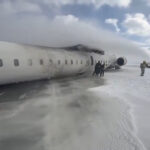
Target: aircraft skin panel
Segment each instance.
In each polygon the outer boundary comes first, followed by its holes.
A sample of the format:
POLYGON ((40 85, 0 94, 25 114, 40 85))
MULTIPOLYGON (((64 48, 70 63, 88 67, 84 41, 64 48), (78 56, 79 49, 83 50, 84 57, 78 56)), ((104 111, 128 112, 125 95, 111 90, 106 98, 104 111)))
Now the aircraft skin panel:
POLYGON ((34 46, 30 46, 22 44, 11 43, 5 42, 0 42, 0 60, 3 63, 0 62, 0 85, 5 84, 13 83, 43 79, 47 79, 60 77, 71 76, 81 73, 92 73, 95 67, 95 63, 99 61, 107 62, 107 67, 116 61, 116 58, 111 56, 102 55, 94 53, 91 53, 79 51, 68 51, 64 49, 57 49, 34 46), (93 57, 93 65, 91 65, 91 57, 93 57))

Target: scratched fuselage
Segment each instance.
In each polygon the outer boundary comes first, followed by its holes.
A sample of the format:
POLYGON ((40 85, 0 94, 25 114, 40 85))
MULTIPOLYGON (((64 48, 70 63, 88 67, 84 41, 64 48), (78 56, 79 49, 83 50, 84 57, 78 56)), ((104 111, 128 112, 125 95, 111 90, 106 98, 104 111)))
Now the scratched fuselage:
POLYGON ((74 47, 56 48, 37 46, 33 46, 29 45, 12 43, 6 42, 0 42, 0 85, 5 84, 13 83, 43 79, 48 79, 60 77, 73 76, 80 74, 88 74, 93 72, 96 62, 100 61, 105 64, 105 68, 109 67, 117 62, 117 58, 113 55, 104 55, 104 53, 100 53, 96 50, 92 50, 87 48, 87 47, 80 45, 74 47))

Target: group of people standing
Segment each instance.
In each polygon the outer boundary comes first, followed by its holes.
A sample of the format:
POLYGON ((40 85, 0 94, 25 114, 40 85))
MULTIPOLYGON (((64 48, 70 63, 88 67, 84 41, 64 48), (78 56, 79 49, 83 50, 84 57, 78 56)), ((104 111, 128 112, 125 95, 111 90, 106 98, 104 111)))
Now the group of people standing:
POLYGON ((95 71, 94 69, 93 75, 94 77, 94 75, 102 77, 103 76, 104 76, 105 67, 105 63, 102 64, 100 61, 98 61, 95 66, 95 71))
MULTIPOLYGON (((93 75, 94 77, 94 75, 102 77, 103 76, 104 76, 105 67, 105 63, 102 64, 100 61, 98 61, 95 66, 95 71, 94 69, 93 75)), ((144 61, 140 64, 141 72, 141 76, 144 76, 145 70, 145 68, 150 68, 150 64, 149 66, 148 63, 145 61, 144 61)))

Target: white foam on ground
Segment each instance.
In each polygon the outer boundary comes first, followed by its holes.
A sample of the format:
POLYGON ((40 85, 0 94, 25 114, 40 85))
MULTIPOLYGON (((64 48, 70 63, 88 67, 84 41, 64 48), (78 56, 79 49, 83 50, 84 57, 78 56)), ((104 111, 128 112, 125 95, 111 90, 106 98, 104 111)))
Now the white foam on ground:
POLYGON ((123 72, 117 72, 107 73, 106 77, 107 85, 95 88, 89 89, 88 91, 76 93, 75 94, 71 93, 71 98, 69 95, 63 96, 58 97, 56 93, 53 95, 55 99, 51 105, 52 111, 52 115, 48 115, 45 119, 45 137, 43 138, 45 149, 52 149, 56 150, 63 149, 67 150, 71 149, 73 150, 77 149, 82 150, 87 150, 100 149, 105 150, 110 149, 114 150, 118 149, 125 150, 146 150, 143 144, 138 137, 136 127, 137 127, 134 114, 132 113, 134 110, 130 102, 132 100, 132 96, 129 100, 125 95, 128 94, 135 94, 134 90, 136 85, 135 86, 136 79, 140 79, 138 70, 136 68, 136 73, 133 73, 134 70, 126 68, 123 72), (134 82, 129 81, 135 78, 134 82))
POLYGON ((144 77, 140 77, 140 70, 139 66, 135 66, 131 65, 133 66, 128 66, 123 68, 121 71, 117 72, 107 72, 105 78, 107 78, 107 85, 99 88, 92 89, 92 91, 101 92, 101 93, 105 93, 108 95, 114 96, 120 100, 125 102, 124 106, 129 106, 129 109, 123 112, 124 116, 122 119, 124 119, 129 122, 131 123, 132 127, 127 124, 123 124, 125 129, 121 131, 124 132, 124 131, 129 133, 128 138, 129 139, 133 139, 130 137, 134 137, 134 140, 135 138, 138 146, 139 144, 142 148, 139 149, 144 149, 144 145, 147 149, 150 149, 149 139, 150 139, 149 131, 150 129, 150 123, 149 119, 150 109, 149 111, 150 103, 150 99, 149 101, 150 94, 149 90, 150 84, 150 76, 149 78, 150 70, 146 68, 146 72, 144 77))
POLYGON ((150 139, 148 134, 149 128, 149 123, 144 116, 145 110, 138 106, 148 106, 146 107, 141 107, 147 109, 147 114, 150 113, 148 109, 149 104, 149 80, 148 69, 146 75, 142 78, 139 76, 140 72, 139 68, 131 66, 133 67, 126 67, 120 71, 114 72, 109 72, 105 74, 106 85, 98 86, 98 82, 103 79, 90 78, 77 80, 73 80, 55 83, 47 85, 47 89, 40 91, 41 95, 35 98, 33 97, 27 100, 15 107, 14 104, 12 110, 4 116, 0 115, 1 124, 0 125, 0 148, 7 150, 13 141, 12 150, 20 149, 45 150, 112 150, 143 150, 149 146, 146 140, 150 139), (19 145, 18 140, 22 140, 19 145), (147 123, 147 126, 142 127, 147 123))

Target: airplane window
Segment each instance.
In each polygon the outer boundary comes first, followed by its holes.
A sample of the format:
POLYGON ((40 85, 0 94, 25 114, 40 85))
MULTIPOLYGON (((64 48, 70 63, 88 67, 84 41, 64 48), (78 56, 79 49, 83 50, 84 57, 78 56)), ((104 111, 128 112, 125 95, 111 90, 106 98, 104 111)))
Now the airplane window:
POLYGON ((32 66, 32 59, 28 59, 28 65, 31 66, 32 66))
POLYGON ((15 66, 19 66, 19 60, 18 59, 14 59, 14 64, 15 66))
POLYGON ((4 66, 3 65, 3 62, 1 58, 0 60, 0 67, 4 66))
POLYGON ((73 64, 73 60, 71 60, 71 64, 73 64))
POLYGON ((59 66, 61 63, 61 61, 59 59, 58 62, 59 66))
POLYGON ((53 61, 51 58, 49 61, 52 65, 53 61))
POLYGON ((44 63, 43 59, 40 59, 40 65, 43 65, 44 63))
POLYGON ((65 64, 67 64, 67 60, 65 60, 65 64))

